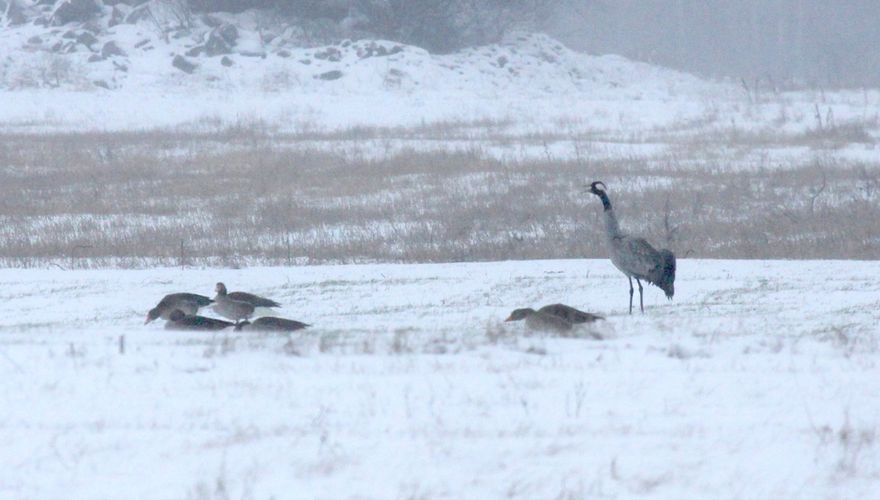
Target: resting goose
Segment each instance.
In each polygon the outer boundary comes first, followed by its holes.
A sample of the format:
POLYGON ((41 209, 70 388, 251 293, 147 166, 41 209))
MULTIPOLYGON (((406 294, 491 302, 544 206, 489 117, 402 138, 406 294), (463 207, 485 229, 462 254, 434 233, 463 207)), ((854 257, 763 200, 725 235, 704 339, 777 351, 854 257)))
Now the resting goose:
POLYGON ((176 309, 170 313, 169 318, 164 327, 170 330, 205 330, 210 331, 221 330, 235 325, 230 322, 222 320, 194 315, 186 315, 183 311, 176 309))
MULTIPOLYGON (((541 308, 537 311, 531 308, 523 308, 514 310, 505 321, 514 321, 525 320, 527 327, 531 330, 549 332, 567 335, 573 328, 575 324, 593 322, 603 317, 584 312, 562 304, 552 304, 541 308)), ((589 333, 592 338, 601 339, 597 333, 589 333)))
POLYGON ((156 306, 148 312, 144 325, 158 318, 169 319, 171 313, 175 310, 179 310, 188 315, 193 315, 197 313, 199 309, 213 303, 213 300, 208 297, 196 294, 188 293, 174 293, 165 296, 156 306))
POLYGON ((260 317, 251 322, 245 321, 238 324, 235 328, 236 331, 244 330, 265 331, 294 331, 306 328, 312 326, 298 321, 275 317, 260 317))

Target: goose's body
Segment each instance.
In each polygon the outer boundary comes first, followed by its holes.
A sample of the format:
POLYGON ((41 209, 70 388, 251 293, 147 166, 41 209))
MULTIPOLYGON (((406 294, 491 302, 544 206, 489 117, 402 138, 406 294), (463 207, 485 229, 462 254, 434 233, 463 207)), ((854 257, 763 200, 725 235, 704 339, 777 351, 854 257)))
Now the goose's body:
POLYGON ((275 317, 261 317, 251 321, 245 321, 236 326, 235 330, 274 331, 294 331, 306 328, 312 326, 298 321, 275 317))
POLYGON ((223 317, 233 320, 237 323, 243 320, 247 320, 255 313, 255 306, 247 302, 236 300, 232 298, 227 294, 225 285, 219 282, 216 286, 217 295, 214 298, 214 310, 223 317))
MULTIPOLYGON (((515 309, 505 321, 514 321, 525 320, 526 326, 529 330, 554 333, 566 336, 570 334, 576 324, 595 321, 602 318, 562 304, 553 304, 536 310, 529 308, 515 309), (585 319, 588 317, 593 319, 585 319)), ((601 339, 598 334, 591 333, 592 338, 601 339)))
POLYGON ((169 316, 168 320, 165 325, 165 329, 174 330, 189 330, 212 331, 221 330, 235 325, 230 322, 217 319, 194 315, 187 315, 182 311, 178 309, 173 311, 169 316))
POLYGON ((220 294, 222 288, 222 294, 233 300, 249 304, 256 308, 262 307, 265 308, 271 308, 280 307, 281 304, 273 300, 253 294, 239 291, 232 292, 228 292, 224 283, 218 283, 216 287, 217 293, 220 294))
POLYGON ((549 314, 563 319, 573 324, 589 323, 604 319, 603 316, 597 315, 579 310, 573 307, 562 304, 552 304, 541 307, 538 312, 549 314))
POLYGON ((167 295, 152 309, 148 313, 145 323, 146 324, 158 318, 169 319, 172 311, 179 310, 188 315, 193 315, 197 313, 200 308, 205 307, 214 302, 208 297, 196 294, 188 293, 176 293, 167 295))
POLYGON ((598 196, 603 204, 603 214, 605 225, 606 241, 613 265, 626 275, 630 282, 630 313, 632 313, 632 298, 633 294, 632 279, 635 278, 639 287, 641 312, 644 312, 642 279, 662 289, 668 299, 673 299, 676 261, 672 252, 666 249, 657 250, 648 243, 645 239, 631 236, 623 232, 620 228, 609 198, 606 193, 604 182, 592 182, 590 192, 598 196))

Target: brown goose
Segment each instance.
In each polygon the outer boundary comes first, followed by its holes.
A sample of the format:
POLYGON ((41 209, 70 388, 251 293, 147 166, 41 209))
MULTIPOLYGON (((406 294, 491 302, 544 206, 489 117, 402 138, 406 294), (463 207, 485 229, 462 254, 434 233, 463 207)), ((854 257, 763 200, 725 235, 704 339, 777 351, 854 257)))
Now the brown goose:
POLYGON ((570 331, 573 327, 572 323, 560 317, 547 313, 536 311, 531 308, 521 308, 513 311, 505 321, 517 321, 525 319, 527 327, 532 330, 539 331, 549 331, 557 333, 565 333, 570 331))
POLYGON ((205 330, 210 331, 221 330, 235 325, 230 322, 222 320, 194 315, 187 315, 179 309, 176 309, 170 313, 169 318, 165 325, 165 329, 174 330, 205 330))
POLYGON ((247 303, 255 307, 263 307, 267 308, 280 307, 281 304, 273 300, 269 299, 245 292, 236 291, 228 293, 224 283, 221 282, 216 284, 216 291, 218 295, 224 295, 233 300, 247 303))
POLYGON ((219 314, 224 317, 232 320, 238 323, 243 320, 247 320, 255 313, 255 306, 250 303, 234 299, 227 292, 225 285, 222 283, 217 283, 216 288, 217 295, 214 298, 214 304, 213 309, 219 314))
POLYGON ((175 310, 179 310, 188 315, 193 315, 197 313, 199 308, 207 306, 215 301, 208 297, 196 294, 188 293, 176 293, 167 295, 152 309, 148 313, 144 325, 158 318, 169 319, 171 313, 175 310))
POLYGON ((244 330, 265 331, 294 331, 306 328, 312 326, 298 321, 275 317, 260 317, 251 322, 245 321, 238 324, 235 328, 236 331, 244 330))
MULTIPOLYGON (((553 304, 542 308, 537 311, 531 308, 515 309, 505 321, 512 321, 525 320, 527 327, 531 330, 562 334, 568 336, 576 323, 583 323, 595 321, 602 318, 561 304, 553 304), (584 319, 590 316, 594 319, 584 319)), ((601 339, 600 334, 589 332, 590 336, 596 339, 601 339)))
POLYGON ((562 318, 573 324, 589 323, 605 319, 603 316, 597 315, 579 310, 573 307, 562 304, 552 304, 541 307, 538 311, 562 318))

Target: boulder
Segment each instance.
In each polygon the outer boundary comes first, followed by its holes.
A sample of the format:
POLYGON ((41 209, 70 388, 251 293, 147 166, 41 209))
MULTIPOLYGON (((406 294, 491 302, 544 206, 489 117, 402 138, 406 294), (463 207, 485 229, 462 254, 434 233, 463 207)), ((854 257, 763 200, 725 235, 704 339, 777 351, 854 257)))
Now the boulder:
POLYGON ((226 23, 215 28, 209 33, 208 38, 204 46, 205 53, 209 56, 213 56, 227 54, 231 52, 232 47, 234 47, 238 38, 238 30, 234 25, 226 23))
POLYGON ((145 3, 134 8, 126 15, 124 19, 124 23, 129 24, 136 24, 143 20, 148 20, 150 17, 150 3, 145 3))
POLYGON ((0 21, 4 21, 9 25, 17 25, 25 23, 27 21, 27 17, 21 4, 20 5, 20 0, 5 0, 9 3, 4 4, 3 0, 0 0, 0 6, 4 7, 0 11, 4 15, 0 16, 0 21))
POLYGON ((191 74, 194 72, 197 67, 197 65, 180 55, 175 55, 172 64, 174 67, 186 73, 191 74))
POLYGON ((222 65, 226 67, 230 67, 234 65, 234 61, 229 57, 227 56, 223 56, 220 61, 222 65))
POLYGON ((329 81, 336 80, 342 77, 343 75, 342 71, 338 70, 333 70, 327 72, 316 75, 316 78, 329 81))
POLYGON ((85 22, 93 18, 101 12, 100 7, 95 0, 59 0, 52 15, 52 25, 64 25, 71 22, 85 22))
POLYGON ((119 56, 123 57, 127 56, 126 52, 117 45, 115 41, 107 41, 103 46, 101 50, 101 57, 108 58, 112 56, 119 56))
POLYGON ((92 45, 98 42, 98 40, 91 32, 85 31, 77 35, 76 40, 79 43, 91 49, 92 45))
POLYGON ((125 19, 130 10, 129 6, 124 5, 113 5, 110 18, 108 21, 108 27, 112 27, 124 23, 125 19))

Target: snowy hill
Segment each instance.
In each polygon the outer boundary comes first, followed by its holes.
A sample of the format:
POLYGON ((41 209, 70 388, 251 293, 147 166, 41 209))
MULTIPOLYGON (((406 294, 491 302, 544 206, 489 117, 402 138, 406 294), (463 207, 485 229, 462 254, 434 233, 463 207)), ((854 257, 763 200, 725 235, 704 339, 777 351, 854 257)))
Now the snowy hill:
POLYGON ((313 91, 337 93, 372 94, 378 92, 469 91, 482 96, 500 92, 533 93, 583 92, 592 96, 660 97, 714 88, 693 76, 611 56, 596 57, 574 52, 546 35, 514 33, 498 44, 469 49, 449 55, 433 55, 420 48, 381 40, 346 40, 329 45, 311 46, 297 26, 270 20, 266 14, 254 10, 238 14, 214 14, 193 18, 186 28, 172 28, 175 14, 159 10, 149 1, 133 9, 123 4, 103 8, 101 13, 58 25, 57 15, 47 7, 31 11, 32 20, 0 29, 0 88, 10 90, 57 88, 79 90, 102 89, 245 89, 255 91, 313 91))

